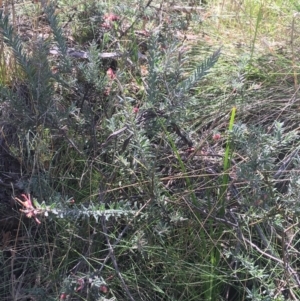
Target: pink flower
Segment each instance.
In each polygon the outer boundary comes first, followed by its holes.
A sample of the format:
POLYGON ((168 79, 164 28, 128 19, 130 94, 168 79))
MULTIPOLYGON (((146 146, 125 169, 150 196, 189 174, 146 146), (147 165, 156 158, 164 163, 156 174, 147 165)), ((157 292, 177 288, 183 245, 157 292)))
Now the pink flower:
POLYGON ((221 134, 219 133, 215 133, 217 134, 214 134, 212 138, 214 141, 218 141, 221 137, 221 134))
POLYGON ((186 152, 191 153, 195 151, 195 148, 194 147, 190 147, 186 149, 186 152))
POLYGON ((109 22, 117 21, 121 18, 120 17, 112 13, 109 13, 104 15, 104 20, 108 21, 109 22))
POLYGON ((111 24, 109 23, 105 22, 101 24, 101 27, 104 29, 111 29, 111 24))
POLYGON ((111 68, 109 68, 106 73, 108 77, 110 80, 114 80, 116 77, 116 75, 113 69, 111 68))
POLYGON ((139 112, 139 108, 138 107, 134 107, 133 109, 133 113, 135 113, 135 114, 139 112))
POLYGON ((109 290, 107 286, 105 285, 100 285, 99 290, 100 291, 105 294, 107 294, 109 290))
POLYGON ((112 27, 112 23, 116 21, 120 20, 120 17, 112 13, 107 13, 109 14, 105 14, 104 17, 103 16, 104 21, 101 25, 102 28, 107 29, 111 29, 112 27))
POLYGON ((40 214, 40 212, 38 209, 34 208, 31 199, 30 194, 24 195, 26 194, 21 194, 21 195, 25 201, 23 201, 20 199, 16 197, 15 196, 15 200, 19 202, 23 207, 24 208, 19 210, 24 213, 25 213, 26 217, 30 218, 33 217, 38 224, 42 224, 41 223, 37 217, 38 214, 40 214))
POLYGON ((79 285, 79 286, 75 291, 77 292, 83 289, 84 287, 84 279, 83 278, 79 278, 77 281, 77 282, 79 285))

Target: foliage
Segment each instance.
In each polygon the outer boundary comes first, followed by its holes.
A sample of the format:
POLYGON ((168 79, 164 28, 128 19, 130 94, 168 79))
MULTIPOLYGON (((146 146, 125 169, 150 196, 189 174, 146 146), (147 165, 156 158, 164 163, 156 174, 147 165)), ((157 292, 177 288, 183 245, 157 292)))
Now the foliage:
POLYGON ((288 70, 286 76, 292 75, 292 83, 297 86, 296 49, 297 45, 296 16, 292 18, 292 49, 281 55, 278 49, 262 50, 261 42, 267 32, 277 37, 282 28, 266 26, 266 19, 277 20, 288 10, 277 1, 271 5, 262 1, 245 1, 241 4, 231 1, 221 6, 214 0, 204 8, 194 5, 134 1, 103 3, 62 0, 57 2, 24 4, 1 12, 0 18, 3 52, 0 62, 12 59, 13 63, 1 69, 0 90, 1 109, 0 156, 0 184, 4 191, 0 193, 0 225, 3 229, 1 236, 0 261, 3 268, 0 277, 0 292, 1 300, 246 300, 299 300, 298 253, 299 143, 297 90, 277 87, 283 70, 288 70), (233 40, 242 30, 248 44, 219 46, 220 35, 231 31, 233 40), (33 32, 32 40, 27 38, 33 32), (21 23, 16 23, 15 15, 21 23))

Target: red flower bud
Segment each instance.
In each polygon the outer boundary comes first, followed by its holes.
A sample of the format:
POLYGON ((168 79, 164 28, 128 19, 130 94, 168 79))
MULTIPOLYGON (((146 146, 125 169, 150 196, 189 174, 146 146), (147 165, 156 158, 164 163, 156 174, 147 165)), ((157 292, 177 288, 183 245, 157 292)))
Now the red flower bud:
POLYGON ((99 290, 100 291, 105 294, 107 294, 109 290, 109 288, 105 285, 100 285, 99 290))
POLYGON ((217 134, 214 134, 212 138, 214 141, 218 141, 221 137, 220 133, 215 133, 217 134))
POLYGON ((120 17, 112 13, 109 13, 104 15, 104 20, 109 21, 109 22, 112 21, 117 21, 121 18, 120 17))
POLYGON ((111 68, 109 68, 106 73, 107 73, 108 78, 112 80, 114 80, 116 77, 116 75, 113 69, 111 68))

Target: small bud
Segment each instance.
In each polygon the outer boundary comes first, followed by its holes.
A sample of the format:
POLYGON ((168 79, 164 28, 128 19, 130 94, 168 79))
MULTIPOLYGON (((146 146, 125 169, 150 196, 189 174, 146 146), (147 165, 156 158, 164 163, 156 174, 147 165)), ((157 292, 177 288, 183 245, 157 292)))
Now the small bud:
POLYGON ((105 294, 107 294, 109 290, 109 288, 105 285, 100 285, 99 290, 101 292, 105 294))
POLYGON ((116 77, 114 70, 111 68, 109 68, 106 73, 109 79, 114 80, 116 77))
POLYGON ((119 16, 112 13, 109 13, 104 15, 104 20, 105 20, 110 22, 117 21, 121 18, 119 16))
POLYGON ((212 138, 214 141, 218 141, 221 137, 221 134, 219 133, 215 133, 217 134, 214 134, 212 138))
POLYGON ((105 89, 103 93, 104 93, 104 96, 109 96, 111 91, 111 89, 112 88, 109 87, 105 88, 105 89))

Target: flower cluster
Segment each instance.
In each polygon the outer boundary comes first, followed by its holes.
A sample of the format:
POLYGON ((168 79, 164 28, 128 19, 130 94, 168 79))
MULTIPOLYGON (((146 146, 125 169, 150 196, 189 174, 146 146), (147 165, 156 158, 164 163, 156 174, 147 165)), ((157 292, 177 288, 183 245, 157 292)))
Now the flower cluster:
POLYGON ((113 22, 119 21, 120 19, 120 17, 112 13, 107 13, 109 14, 105 14, 103 20, 104 18, 104 22, 101 25, 102 28, 106 29, 110 29, 112 28, 113 22))
POLYGON ((30 195, 31 194, 21 194, 25 201, 23 201, 20 199, 16 197, 15 198, 16 201, 23 206, 23 209, 20 209, 21 212, 25 213, 26 217, 31 218, 33 217, 38 224, 41 224, 40 220, 36 217, 41 214, 41 210, 36 208, 34 208, 30 195))

